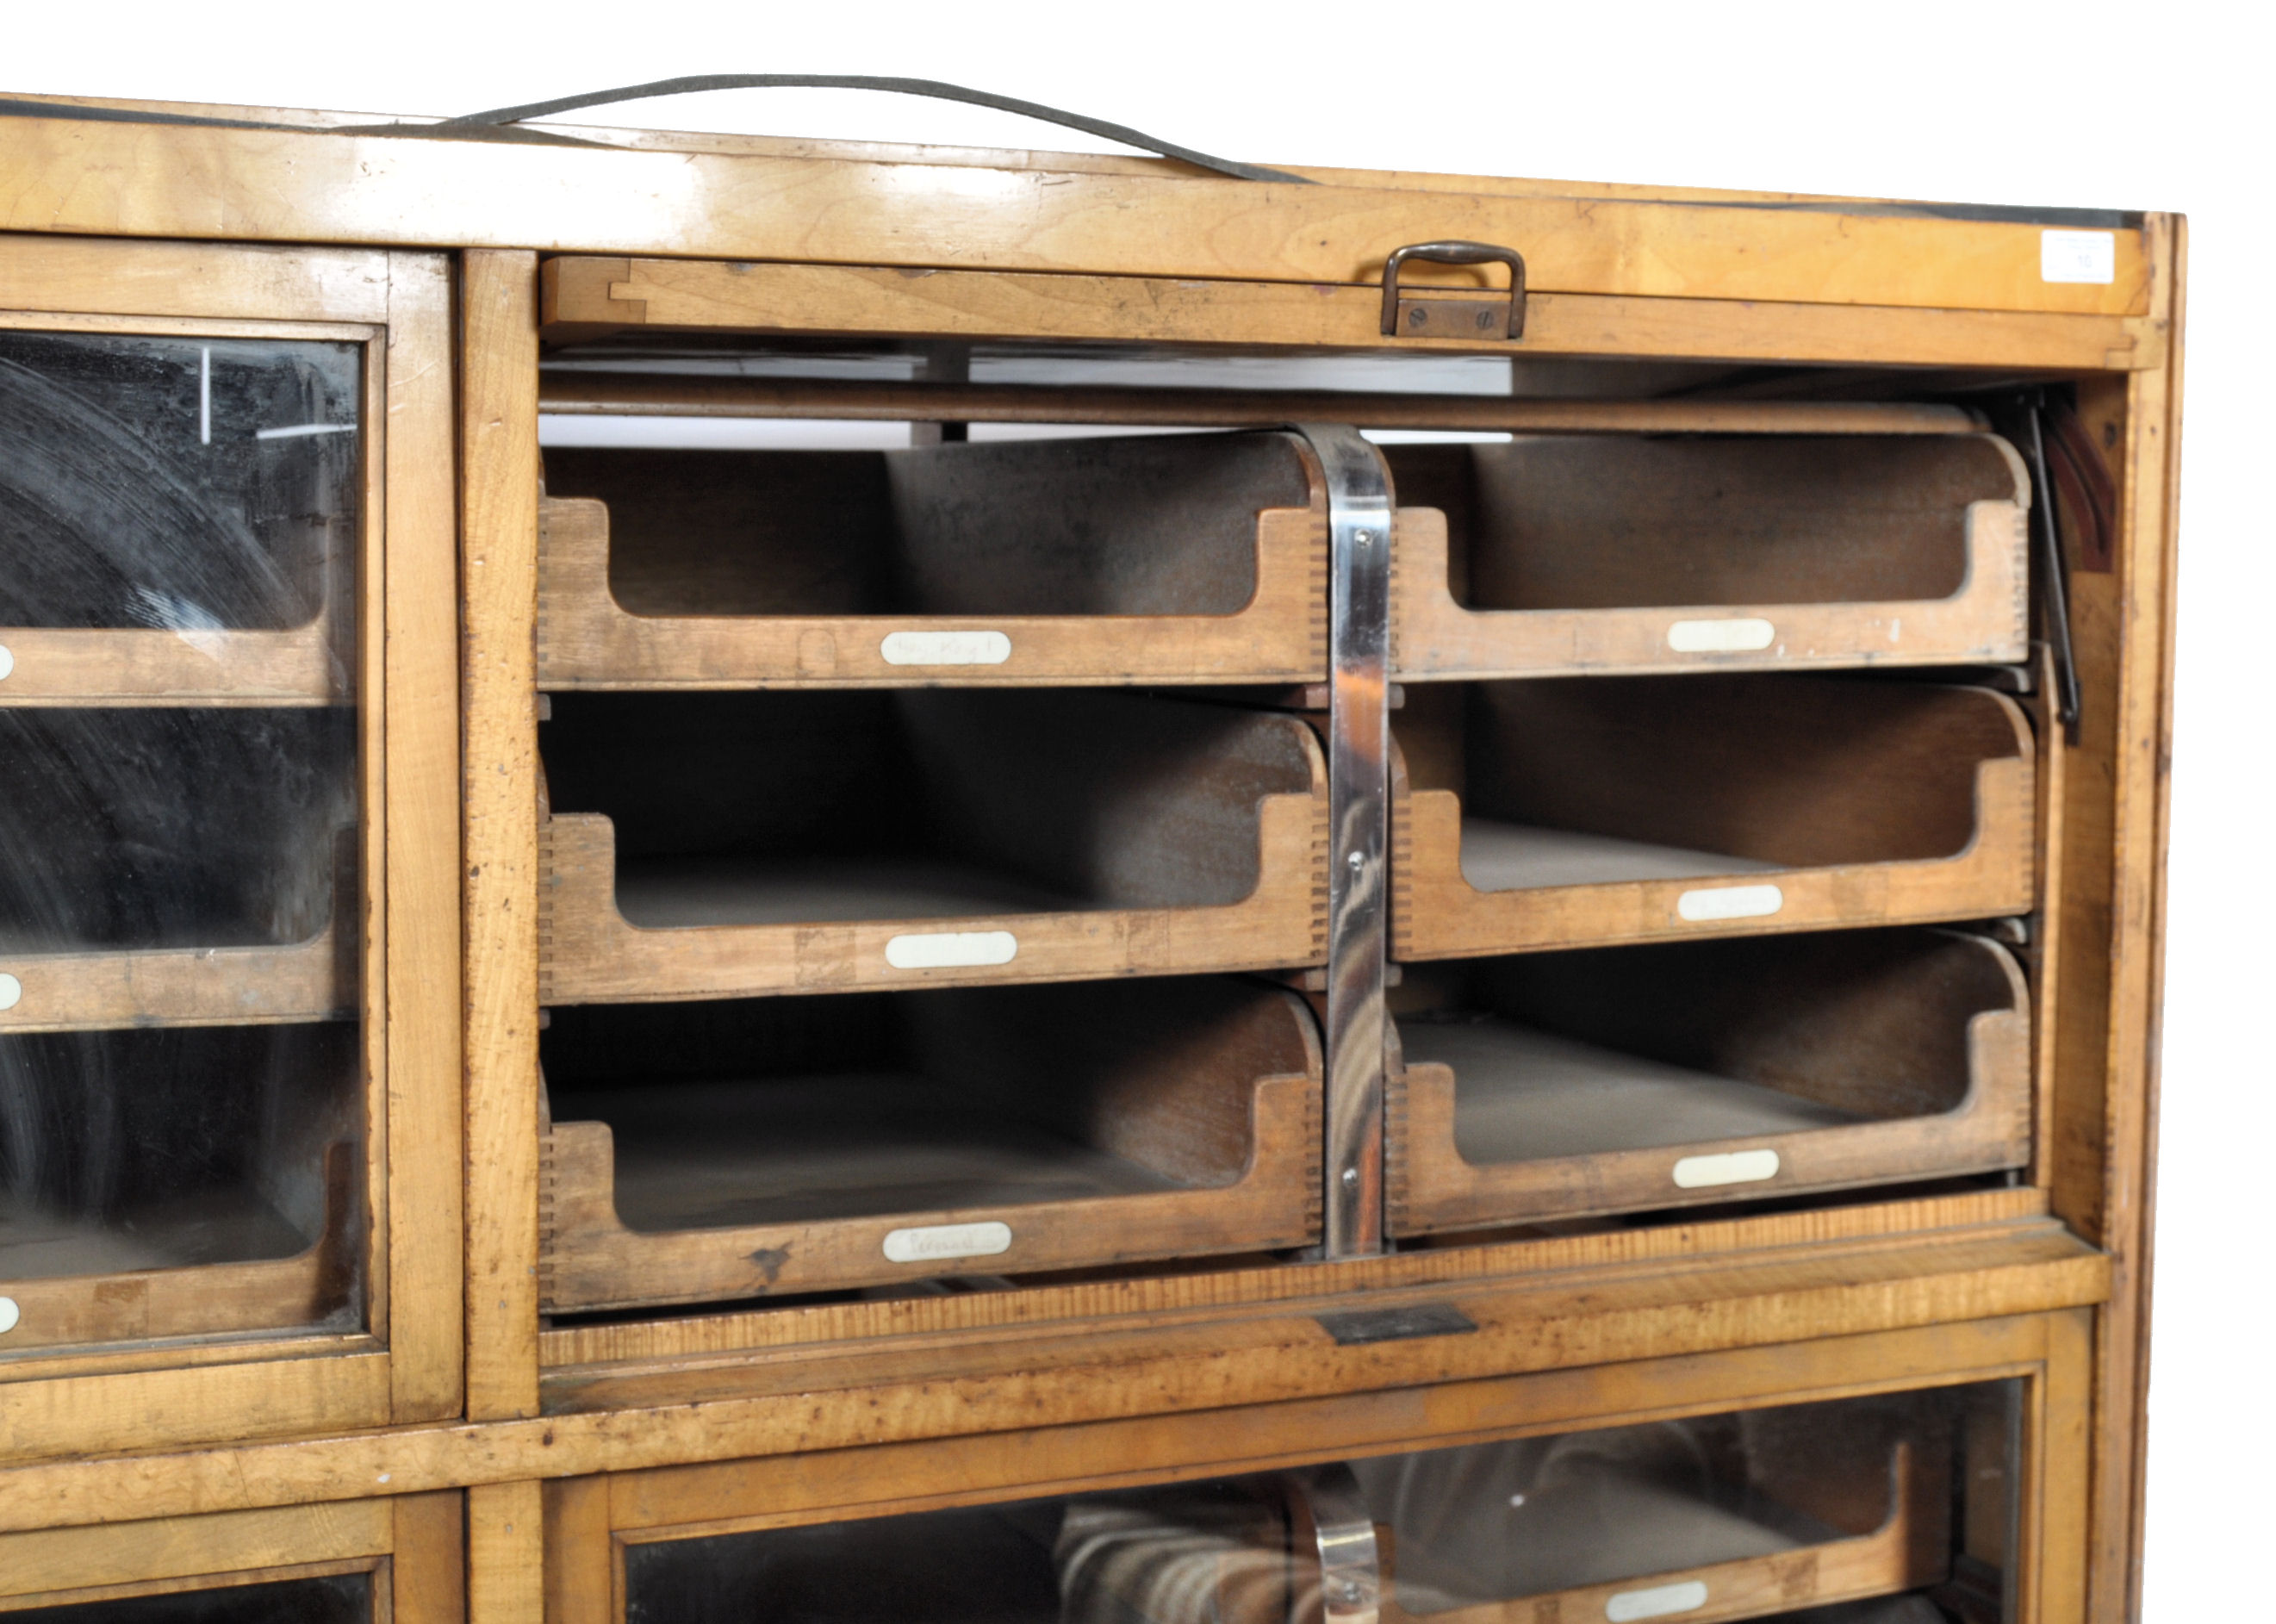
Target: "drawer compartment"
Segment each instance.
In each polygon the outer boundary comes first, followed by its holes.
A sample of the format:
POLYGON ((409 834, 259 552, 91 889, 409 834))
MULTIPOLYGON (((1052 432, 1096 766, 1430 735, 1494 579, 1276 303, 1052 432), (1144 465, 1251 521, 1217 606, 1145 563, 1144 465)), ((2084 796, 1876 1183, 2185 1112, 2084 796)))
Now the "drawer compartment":
POLYGON ((315 1326, 353 1309, 362 1229, 359 1033, 351 1022, 0 1035, 0 1293, 11 1326, 0 1334, 0 1357, 56 1346, 315 1326))
POLYGON ((2004 948, 1972 935, 1915 928, 1530 954, 1410 971, 1394 1018, 1400 1052, 1388 1090, 1387 1188, 1391 1228, 1400 1235, 1756 1198, 2021 1167, 2030 1157, 2030 1030, 2024 977, 2004 948))
POLYGON ((2026 654, 2029 480, 2015 451, 1993 435, 1528 436, 1502 445, 1391 448, 1400 506, 1393 543, 1392 672, 1411 679, 1900 664, 2021 662, 2026 654))
POLYGON ((0 707, 140 700, 163 703, 333 703, 348 693, 353 616, 334 611, 349 599, 362 475, 360 345, 16 331, 0 336, 0 707))
POLYGON ((1394 724, 1392 952, 1405 960, 1622 941, 2021 914, 2034 907, 2034 743, 2025 715, 2010 698, 1983 689, 1860 677, 1734 675, 1669 678, 1544 679, 1413 688, 1394 724))
POLYGON ((558 696, 540 736, 554 810, 542 830, 541 998, 550 1004, 709 998, 957 982, 1011 982, 1311 965, 1324 957, 1326 772, 1318 740, 1301 720, 1208 704, 1110 694, 904 692, 558 696))
POLYGON ((347 709, 85 709, 0 710, 0 751, 12 769, 0 823, 0 1034, 119 1027, 322 1020, 357 1006, 356 716, 347 709))
MULTIPOLYGON (((1999 1386, 1801 1406, 1471 1446, 1353 1463, 1365 1501, 1375 1518, 1384 1624, 1512 1624, 1513 1620, 1734 1620, 1782 1617, 1797 1608, 1901 1595, 1945 1582, 1954 1567, 1954 1458, 1973 1411, 2000 1412, 2004 1394, 1999 1386)), ((1885 1618, 1942 1620, 1934 1607, 1915 1614, 1900 1600, 1885 1618)), ((2004 1484, 2007 1474, 1989 1461, 1984 1484, 2004 1484)))
POLYGON ((1320 1052, 1309 1014, 1292 994, 1222 977, 559 1010, 542 1041, 551 1109, 542 1298, 549 1311, 754 1297, 982 1272, 993 1275, 1308 1244, 1319 1226, 1320 1052))
POLYGON ((557 689, 1321 681, 1326 673, 1325 498, 1313 458, 1293 434, 1240 433, 939 446, 889 452, 550 450, 540 553, 538 668, 540 687, 557 689))

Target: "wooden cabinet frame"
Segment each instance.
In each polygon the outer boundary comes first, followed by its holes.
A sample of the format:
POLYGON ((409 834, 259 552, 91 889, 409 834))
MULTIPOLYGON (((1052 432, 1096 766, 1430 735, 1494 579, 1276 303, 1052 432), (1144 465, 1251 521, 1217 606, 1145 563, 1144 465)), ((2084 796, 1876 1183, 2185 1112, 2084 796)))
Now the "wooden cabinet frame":
MULTIPOLYGON (((1938 1364, 1997 1313, 2066 1328, 2034 1388, 2048 1465, 2037 1617, 2117 1624, 2136 1613, 2186 235, 2175 216, 2113 216, 2110 283, 2044 282, 2038 220, 1981 211, 1455 177, 1310 171, 1304 186, 1200 178, 1167 162, 580 130, 597 148, 333 133, 348 116, 173 107, 253 127, 9 117, 1 134, 0 309, 133 324, 307 323, 385 333, 385 640, 364 639, 364 701, 384 717, 386 903, 371 929, 387 973, 385 1135, 371 1142, 389 1195, 373 1336, 77 1355, 0 1393, 0 1450, 34 1462, 0 1473, 0 1529, 469 1486, 477 1616, 535 1618, 540 1480, 770 1453, 769 1482, 831 1471, 854 1442, 998 1432, 967 1447, 1035 1460, 1060 1423, 1160 1439, 1159 1474, 1239 1453, 1223 1428, 1249 1403, 1324 1426, 1337 1406, 1372 1407, 1386 1441, 1447 1431, 1440 1407, 1521 1369, 1533 1401, 1584 1385, 1603 1414, 1750 1361, 1761 1393, 1802 1389, 1853 1356, 1938 1364), (995 389, 950 383, 817 385, 538 374, 540 338, 714 327, 856 340, 1019 338, 1943 369, 2069 379, 2119 493, 2113 569, 2074 560, 2070 598, 2083 715, 2075 745, 2034 699, 2039 897, 2022 949, 2035 998, 2035 1160, 2018 1188, 1861 1200, 1814 1211, 1472 1245, 1347 1263, 1134 1279, 916 1305, 865 1303, 578 1327, 540 1324, 535 624, 540 411, 1218 424, 1308 421, 1522 430, 1714 430, 1730 403, 1673 398, 1609 414, 1591 401, 995 389), (1392 249, 1450 234, 1524 251, 1534 293, 1516 345, 1383 338, 1376 279, 1392 249), (1489 1321, 1451 1366, 1441 1344, 1325 1349, 1302 1305, 1445 1296, 1455 1280, 1489 1321), (186 1446, 258 1403, 260 1436, 204 1453, 186 1446), (460 1247, 459 1057, 464 1048, 465 1248, 460 1247)), ((1437 298, 1483 298, 1470 271, 1423 269, 1437 298)), ((1855 406, 1886 427, 1916 407, 1855 406)))
MULTIPOLYGON (((429 1420, 459 1409, 460 1111, 454 990, 459 946, 454 897, 457 729, 451 691, 454 596, 448 352, 451 282, 448 260, 436 254, 225 247, 15 235, 0 238, 0 321, 11 329, 344 340, 363 345, 365 451, 355 672, 360 720, 361 906, 348 899, 324 937, 303 949, 253 950, 242 969, 305 992, 297 966, 342 931, 360 930, 366 1155, 340 1192, 370 1191, 361 1271, 368 1286, 364 1331, 164 1341, 235 1330, 214 1298, 227 1288, 199 1270, 119 1278, 107 1301, 132 1294, 140 1317, 90 1314, 88 1334, 114 1343, 23 1355, 0 1366, 0 1461, 429 1420)), ((171 665, 136 655, 125 667, 98 671, 76 659, 78 703, 122 691, 159 703, 273 702, 264 678, 231 679, 227 694, 184 687, 171 665)), ((159 978, 136 977, 142 998, 188 998, 224 967, 197 954, 157 955, 159 978)), ((47 638, 100 656, 113 634, 65 632, 47 638)), ((84 985, 88 1013, 109 1013, 121 988, 84 985)), ((222 651, 227 667, 236 644, 304 635, 238 634, 222 651)), ((98 956, 123 976, 125 954, 98 956)), ((38 691, 16 702, 57 702, 38 691)), ((321 618, 306 635, 329 639, 321 618)))

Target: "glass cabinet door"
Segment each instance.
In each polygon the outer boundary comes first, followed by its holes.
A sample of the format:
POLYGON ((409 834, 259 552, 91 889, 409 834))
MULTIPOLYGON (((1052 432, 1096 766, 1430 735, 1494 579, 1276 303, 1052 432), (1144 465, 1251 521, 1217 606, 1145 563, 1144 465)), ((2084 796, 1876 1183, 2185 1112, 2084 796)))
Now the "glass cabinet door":
POLYGON ((365 1293, 366 1148, 362 743, 357 678, 358 579, 366 497, 364 346, 351 341, 0 330, 0 1355, 127 1339, 361 1324, 365 1293))

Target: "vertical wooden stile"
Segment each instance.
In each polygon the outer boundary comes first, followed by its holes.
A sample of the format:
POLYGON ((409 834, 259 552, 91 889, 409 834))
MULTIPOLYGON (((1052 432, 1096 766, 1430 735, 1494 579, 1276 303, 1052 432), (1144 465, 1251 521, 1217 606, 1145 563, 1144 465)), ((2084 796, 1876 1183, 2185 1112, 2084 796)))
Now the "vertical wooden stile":
POLYGON ((536 434, 536 264, 534 254, 477 252, 465 255, 462 270, 460 439, 464 783, 463 889, 466 928, 467 1417, 475 1421, 530 1415, 537 1409, 538 1195, 536 724, 534 689, 535 588, 539 469, 536 434))

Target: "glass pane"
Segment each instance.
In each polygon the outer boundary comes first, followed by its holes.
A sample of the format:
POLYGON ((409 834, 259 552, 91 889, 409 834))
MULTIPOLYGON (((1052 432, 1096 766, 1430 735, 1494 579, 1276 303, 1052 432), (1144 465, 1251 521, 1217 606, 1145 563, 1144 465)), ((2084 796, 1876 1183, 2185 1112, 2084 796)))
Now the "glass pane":
POLYGON ((332 586, 330 573, 351 564, 359 503, 360 350, 355 344, 155 338, 0 331, 0 626, 283 629, 312 621, 332 586))
POLYGON ((19 1624, 367 1624, 374 1619, 369 1575, 353 1574, 64 1605, 9 1614, 19 1624))
POLYGON ((709 1624, 709 1620, 796 1620, 800 1624, 1283 1624, 1298 1605, 1308 1565, 1294 1557, 1287 1499, 1278 1479, 1230 1480, 630 1546, 625 1554, 628 1624, 709 1624))
POLYGON ((364 1119, 360 1041, 360 717, 351 698, 360 516, 361 353, 355 344, 0 331, 0 625, 26 629, 17 655, 0 662, 0 1356, 61 1346, 360 1322, 364 1119), (30 648, 73 668, 76 684, 27 688, 30 648), (117 1277, 224 1264, 247 1268, 177 1287, 117 1277), (314 654, 284 679, 263 673, 280 633, 314 654), (247 680, 201 679, 202 666, 255 671, 247 680), (245 691, 249 702, 169 703, 245 691))

